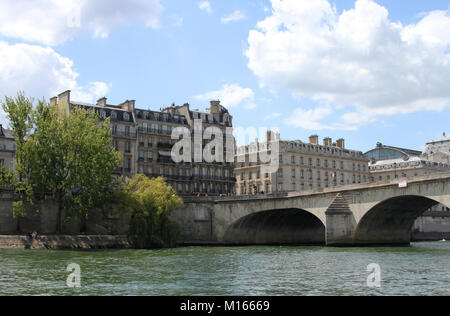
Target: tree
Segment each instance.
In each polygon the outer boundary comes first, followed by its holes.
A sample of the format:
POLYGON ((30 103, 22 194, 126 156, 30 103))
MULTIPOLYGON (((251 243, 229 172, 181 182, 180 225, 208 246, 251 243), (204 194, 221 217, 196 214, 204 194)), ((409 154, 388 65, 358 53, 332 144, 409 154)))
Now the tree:
POLYGON ((109 119, 102 121, 96 112, 79 108, 72 108, 69 115, 62 114, 57 105, 50 105, 43 101, 39 101, 35 109, 29 107, 31 100, 22 102, 23 95, 19 94, 17 100, 7 99, 7 105, 3 106, 12 124, 13 131, 17 138, 24 134, 24 141, 17 145, 17 167, 19 179, 16 184, 20 183, 21 191, 27 196, 29 201, 41 200, 50 195, 58 204, 58 215, 56 231, 62 232, 63 213, 66 209, 66 216, 76 215, 87 219, 90 210, 102 204, 110 195, 112 191, 113 173, 121 163, 121 156, 111 145, 112 141, 109 119), (33 132, 23 134, 24 130, 33 132))
POLYGON ((140 174, 123 182, 122 190, 117 193, 117 199, 128 212, 131 216, 129 236, 130 241, 138 248, 151 248, 172 247, 176 245, 178 234, 178 225, 169 219, 169 215, 176 209, 183 204, 182 200, 176 193, 173 188, 167 185, 165 179, 161 177, 152 179, 140 174))

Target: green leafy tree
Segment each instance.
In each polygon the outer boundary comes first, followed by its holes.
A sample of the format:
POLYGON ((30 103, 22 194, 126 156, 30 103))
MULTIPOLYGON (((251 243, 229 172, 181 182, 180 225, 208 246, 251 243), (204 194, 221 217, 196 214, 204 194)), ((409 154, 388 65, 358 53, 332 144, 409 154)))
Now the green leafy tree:
POLYGON ((177 241, 179 228, 177 224, 169 219, 171 213, 183 204, 182 200, 176 193, 173 188, 167 185, 165 179, 161 177, 150 179, 143 175, 139 174, 123 183, 122 190, 117 193, 118 200, 129 213, 131 217, 129 236, 130 241, 138 248, 151 248, 174 247, 177 241))
MULTIPOLYGON (((11 121, 16 121, 12 126, 16 139, 23 135, 23 142, 17 145, 17 161, 16 168, 19 178, 15 184, 30 202, 43 199, 47 196, 51 196, 58 204, 57 232, 62 232, 63 214, 66 209, 66 216, 80 216, 87 219, 90 210, 102 204, 112 193, 113 173, 121 163, 121 155, 111 146, 112 140, 109 120, 101 120, 96 112, 80 108, 73 108, 68 116, 56 106, 50 105, 43 101, 39 101, 35 109, 29 107, 31 100, 22 102, 23 95, 19 94, 16 100, 9 99, 4 107, 11 121)), ((16 205, 16 209, 23 207, 23 202, 16 205)))

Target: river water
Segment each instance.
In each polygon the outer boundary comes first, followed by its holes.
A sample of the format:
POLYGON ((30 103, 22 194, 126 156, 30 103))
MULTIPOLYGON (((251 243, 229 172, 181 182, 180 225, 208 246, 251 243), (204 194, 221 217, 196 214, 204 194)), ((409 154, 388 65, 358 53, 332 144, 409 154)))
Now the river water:
POLYGON ((297 295, 450 295, 450 242, 436 242, 432 243, 414 243, 411 247, 399 248, 336 248, 314 247, 239 247, 233 248, 195 247, 153 251, 135 250, 101 251, 4 250, 0 249, 0 295, 190 295, 274 296, 297 295), (81 288, 68 288, 67 280, 71 272, 67 272, 67 266, 74 263, 80 266, 81 288), (381 269, 381 287, 368 287, 367 280, 374 280, 366 268, 373 263, 378 264, 381 269))

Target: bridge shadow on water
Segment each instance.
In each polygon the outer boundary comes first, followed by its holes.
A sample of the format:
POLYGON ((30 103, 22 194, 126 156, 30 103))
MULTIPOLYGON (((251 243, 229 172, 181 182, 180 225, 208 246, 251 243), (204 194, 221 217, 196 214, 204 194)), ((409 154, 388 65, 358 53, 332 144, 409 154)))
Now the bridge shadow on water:
POLYGON ((224 242, 229 245, 325 245, 325 227, 321 220, 314 215, 302 209, 288 209, 284 210, 279 210, 267 211, 251 214, 242 218, 230 226, 225 234, 224 242))

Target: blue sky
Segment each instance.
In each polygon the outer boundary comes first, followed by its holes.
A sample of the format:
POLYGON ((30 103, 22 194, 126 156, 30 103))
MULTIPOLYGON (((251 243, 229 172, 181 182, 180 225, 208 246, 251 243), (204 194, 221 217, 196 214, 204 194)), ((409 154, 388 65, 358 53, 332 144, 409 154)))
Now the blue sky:
MULTIPOLYGON (((76 100, 93 102, 105 95, 113 105, 135 98, 138 107, 157 110, 174 102, 178 104, 189 102, 193 109, 205 109, 211 99, 220 98, 234 117, 234 125, 241 127, 278 127, 283 139, 307 140, 312 133, 336 139, 344 136, 348 148, 368 151, 379 141, 389 145, 420 149, 431 139, 439 138, 445 130, 449 134, 450 102, 450 14, 448 1, 364 0, 329 1, 325 0, 262 0, 258 1, 226 0, 133 0, 129 1, 109 0, 58 0, 14 1, 0 0, 0 96, 12 95, 21 89, 31 96, 48 98, 70 88, 76 100)), ((6 122, 3 113, 0 121, 6 122)))

